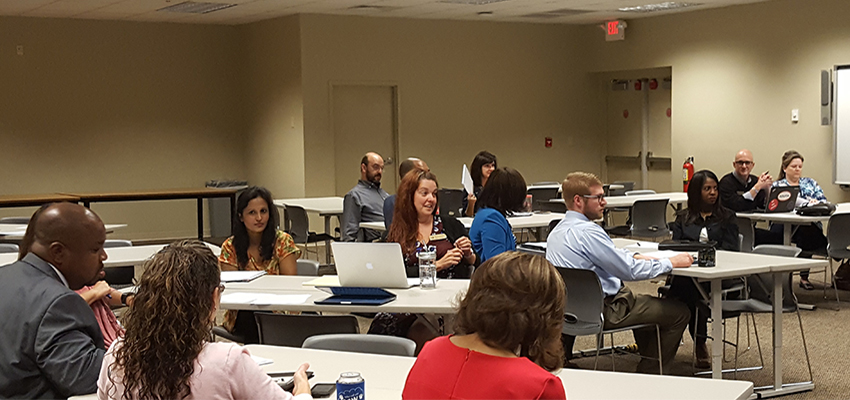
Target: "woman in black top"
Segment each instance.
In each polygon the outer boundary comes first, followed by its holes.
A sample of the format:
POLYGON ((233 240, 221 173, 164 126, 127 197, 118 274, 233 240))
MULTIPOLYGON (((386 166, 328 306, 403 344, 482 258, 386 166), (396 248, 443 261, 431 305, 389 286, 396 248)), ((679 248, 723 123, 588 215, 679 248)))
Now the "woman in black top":
MULTIPOLYGON (((735 213, 722 206, 719 196, 717 175, 708 170, 702 170, 695 173, 688 189, 688 208, 679 213, 675 221, 671 226, 674 240, 686 240, 704 242, 715 241, 717 250, 739 251, 740 245, 735 213)), ((670 297, 678 299, 687 305, 691 312, 691 320, 689 324, 689 331, 696 345, 697 368, 710 368, 710 357, 706 344, 707 321, 709 312, 707 307, 701 305, 701 296, 692 279, 681 277, 673 279, 669 293, 670 297), (698 317, 696 310, 700 306, 698 317)), ((707 285, 703 285, 707 293, 710 289, 707 285)))
POLYGON ((473 193, 468 193, 464 188, 464 194, 462 204, 462 214, 472 218, 479 207, 476 205, 477 199, 487 182, 491 173, 497 168, 497 160, 495 155, 486 151, 481 151, 475 157, 470 168, 470 172, 473 182, 473 193))

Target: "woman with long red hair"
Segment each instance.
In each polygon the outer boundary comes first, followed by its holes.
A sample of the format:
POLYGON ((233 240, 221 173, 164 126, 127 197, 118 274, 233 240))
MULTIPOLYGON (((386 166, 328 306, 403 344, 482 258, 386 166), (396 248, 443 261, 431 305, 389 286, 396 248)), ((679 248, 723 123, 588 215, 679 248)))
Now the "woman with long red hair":
POLYGON ((465 227, 454 217, 438 215, 438 185, 436 176, 429 171, 415 169, 407 173, 399 186, 392 224, 387 237, 387 242, 395 242, 401 245, 408 277, 419 277, 417 252, 428 246, 436 247, 437 258, 436 265, 438 277, 443 279, 458 278, 470 278, 471 268, 476 262, 476 256, 472 249, 472 245, 465 227))

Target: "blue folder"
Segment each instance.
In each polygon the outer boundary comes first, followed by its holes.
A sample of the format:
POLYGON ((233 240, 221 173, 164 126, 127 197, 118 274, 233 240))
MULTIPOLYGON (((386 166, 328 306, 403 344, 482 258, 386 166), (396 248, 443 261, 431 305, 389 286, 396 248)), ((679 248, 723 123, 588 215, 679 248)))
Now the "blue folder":
POLYGON ((323 287, 318 289, 328 292, 333 295, 329 297, 321 300, 314 301, 315 304, 345 305, 381 305, 395 300, 397 296, 392 293, 380 288, 356 287, 323 287))

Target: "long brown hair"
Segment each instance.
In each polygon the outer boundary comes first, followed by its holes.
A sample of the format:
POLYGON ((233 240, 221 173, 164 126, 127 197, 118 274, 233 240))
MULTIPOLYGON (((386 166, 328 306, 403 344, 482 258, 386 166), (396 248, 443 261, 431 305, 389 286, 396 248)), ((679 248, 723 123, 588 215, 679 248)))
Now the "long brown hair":
POLYGON ((793 160, 799 158, 802 162, 804 160, 803 156, 798 152, 794 150, 789 150, 784 153, 782 157, 781 163, 781 167, 779 177, 780 180, 786 178, 785 170, 790 164, 793 160))
POLYGON ((454 329, 460 334, 476 334, 488 346, 513 352, 519 347, 520 355, 549 371, 555 371, 563 366, 563 347, 560 340, 564 312, 565 288, 562 278, 555 268, 544 257, 518 252, 505 252, 484 262, 473 274, 467 293, 460 302, 454 329))
MULTIPOLYGON (((400 183, 397 194, 397 200, 394 209, 392 223, 387 238, 387 242, 395 242, 400 244, 404 253, 408 254, 413 251, 417 240, 419 227, 418 216, 414 203, 414 196, 419 187, 421 181, 426 180, 431 180, 439 187, 436 176, 429 171, 419 170, 414 170, 407 173, 400 183)), ((439 198, 435 207, 435 213, 439 208, 439 198)))
POLYGON ((123 399, 181 399, 190 395, 189 380, 194 372, 194 363, 210 336, 213 323, 211 317, 215 306, 214 291, 220 283, 220 273, 216 258, 208 247, 196 240, 186 240, 170 244, 145 263, 145 271, 140 280, 134 302, 125 317, 126 334, 115 355, 115 363, 110 366, 110 380, 115 383, 115 370, 123 371, 121 379, 125 388, 123 399))

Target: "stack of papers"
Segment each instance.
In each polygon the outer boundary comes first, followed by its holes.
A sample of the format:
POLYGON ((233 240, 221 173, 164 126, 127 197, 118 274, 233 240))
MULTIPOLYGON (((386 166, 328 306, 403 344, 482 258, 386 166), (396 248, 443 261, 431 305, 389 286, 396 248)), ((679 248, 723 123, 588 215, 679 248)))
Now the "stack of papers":
POLYGON ((266 271, 222 271, 220 279, 222 283, 235 282, 249 282, 266 274, 266 271))
POLYGON ((260 357, 253 355, 251 355, 251 357, 259 366, 268 365, 273 363, 273 360, 271 359, 260 357))
POLYGON ((226 293, 221 296, 221 303, 232 304, 263 305, 293 305, 304 304, 310 296, 310 294, 281 294, 259 293, 238 292, 234 293, 226 293))

